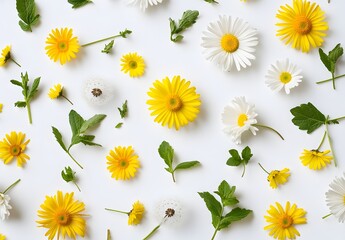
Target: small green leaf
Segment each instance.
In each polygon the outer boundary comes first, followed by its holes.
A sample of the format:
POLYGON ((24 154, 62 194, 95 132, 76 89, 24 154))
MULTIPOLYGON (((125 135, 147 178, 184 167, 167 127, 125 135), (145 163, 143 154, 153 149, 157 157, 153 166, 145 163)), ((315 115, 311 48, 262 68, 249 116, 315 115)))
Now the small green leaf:
POLYGON ((182 35, 178 34, 178 36, 177 34, 175 38, 173 38, 173 42, 178 42, 182 41, 184 37, 182 35))
POLYGON ((37 24, 39 19, 40 15, 36 13, 36 5, 34 0, 16 0, 16 7, 18 14, 19 18, 21 19, 19 22, 20 27, 25 31, 32 31, 32 30, 31 26, 37 24))
POLYGON ((302 104, 290 110, 290 111, 294 117, 291 121, 295 124, 294 125, 298 126, 300 130, 307 130, 307 133, 310 134, 324 124, 325 124, 326 119, 325 115, 320 112, 312 103, 308 102, 307 104, 302 104))
POLYGON ((214 0, 204 0, 205 2, 218 4, 218 2, 214 0))
POLYGON ((28 100, 30 101, 35 95, 38 91, 38 89, 40 82, 40 76, 38 79, 37 77, 34 81, 28 94, 28 100))
POLYGON ((96 126, 97 125, 102 121, 103 121, 106 116, 105 114, 97 114, 95 115, 89 119, 83 122, 80 128, 79 133, 83 134, 84 133, 91 128, 96 126))
POLYGON ((222 215, 222 207, 221 203, 217 200, 216 199, 213 195, 208 192, 198 192, 199 196, 203 199, 206 205, 212 216, 212 224, 216 229, 222 215))
POLYGON ((319 55, 321 60, 325 66, 328 70, 329 71, 331 72, 331 62, 328 56, 324 53, 323 49, 319 48, 319 55))
POLYGON ((120 122, 114 127, 118 129, 122 127, 123 123, 121 122, 120 122))
POLYGON ((173 32, 175 32, 177 27, 176 28, 176 24, 174 20, 170 18, 169 17, 170 27, 171 32, 175 33, 173 32))
POLYGON ((112 49, 114 44, 114 40, 112 40, 112 41, 105 45, 104 49, 100 52, 108 54, 110 53, 112 49))
POLYGON ((11 80, 10 82, 14 85, 16 85, 22 87, 22 83, 16 80, 11 80))
POLYGON ((200 164, 200 162, 198 161, 190 161, 188 162, 183 162, 179 164, 175 167, 174 171, 178 170, 191 168, 195 166, 200 164))
POLYGON ((199 12, 195 10, 188 10, 184 12, 181 19, 179 20, 178 25, 177 25, 175 21, 170 18, 169 17, 170 27, 170 32, 171 30, 170 37, 171 41, 176 42, 180 42, 183 38, 183 37, 180 33, 193 25, 196 21, 199 15, 199 12), (175 38, 174 35, 177 34, 177 35, 175 38))
POLYGON ((233 149, 229 150, 229 152, 231 156, 228 160, 226 164, 230 166, 239 166, 241 164, 242 160, 240 156, 239 155, 238 151, 236 149, 233 149))
POLYGON ((64 151, 67 152, 67 149, 63 141, 62 136, 58 129, 54 127, 52 127, 53 133, 57 141, 64 151))
POLYGON ((164 161, 168 167, 172 169, 172 165, 174 154, 174 150, 167 141, 163 141, 159 147, 158 151, 160 156, 164 161))
POLYGON ((26 106, 26 102, 22 101, 17 101, 14 105, 16 106, 14 107, 25 108, 26 106))
POLYGON ((244 160, 245 164, 247 164, 253 155, 251 152, 251 150, 247 145, 242 151, 241 155, 243 160, 244 160))
POLYGON ((224 206, 231 206, 236 204, 239 202, 235 196, 234 195, 236 188, 235 186, 231 187, 224 179, 218 187, 218 191, 215 191, 216 194, 220 196, 221 199, 224 206))
POLYGON ((122 108, 118 108, 118 110, 122 119, 126 117, 128 112, 127 100, 122 104, 122 108))
POLYGON ((338 60, 343 54, 343 48, 342 48, 340 43, 338 44, 330 51, 328 56, 330 61, 334 63, 335 65, 338 60))
POLYGON ((127 35, 129 35, 133 32, 131 30, 125 29, 124 31, 120 31, 119 34, 122 38, 127 38, 127 35))
POLYGON ((237 221, 239 221, 243 219, 249 215, 252 211, 247 209, 237 207, 233 209, 232 208, 231 212, 230 212, 223 217, 226 219, 227 219, 232 222, 237 221))
POLYGON ((75 110, 71 110, 69 114, 69 121, 73 136, 79 135, 81 126, 82 126, 85 121, 75 110))
POLYGON ((70 182, 75 180, 75 172, 70 168, 72 167, 66 167, 64 168, 66 169, 62 170, 61 175, 63 179, 67 182, 70 182))
POLYGON ((89 3, 92 3, 92 1, 88 0, 68 0, 68 4, 69 2, 72 6, 72 8, 78 8, 83 6, 89 3))

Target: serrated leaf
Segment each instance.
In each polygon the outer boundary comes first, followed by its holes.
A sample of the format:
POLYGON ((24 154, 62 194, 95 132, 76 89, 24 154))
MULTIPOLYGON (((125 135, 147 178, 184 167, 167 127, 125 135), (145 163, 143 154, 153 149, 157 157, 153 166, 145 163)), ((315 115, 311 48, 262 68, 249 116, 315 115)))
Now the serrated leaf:
POLYGON ((80 129, 85 121, 75 110, 71 110, 69 114, 69 121, 72 132, 72 139, 74 135, 75 136, 79 135, 80 131, 80 129))
POLYGON ((212 216, 212 226, 213 224, 214 228, 218 228, 217 227, 221 218, 222 212, 222 208, 221 204, 213 195, 208 192, 198 192, 199 196, 203 199, 206 205, 212 216))
POLYGON ((119 34, 122 38, 127 38, 127 35, 129 35, 133 32, 131 30, 125 29, 124 31, 120 31, 119 34))
POLYGON ((107 116, 104 114, 97 114, 95 115, 89 119, 83 122, 80 128, 79 132, 80 134, 84 133, 89 129, 96 126, 97 125, 107 116))
POLYGON ((58 129, 52 126, 53 133, 57 141, 62 148, 63 150, 67 152, 67 149, 63 141, 62 136, 58 129))
POLYGON ((164 161, 168 167, 172 169, 172 165, 174 154, 174 150, 167 141, 163 141, 159 147, 158 151, 160 156, 164 161))
POLYGON ((226 163, 227 165, 232 166, 239 166, 241 164, 242 160, 240 156, 239 155, 238 151, 236 149, 233 149, 229 150, 229 152, 231 156, 226 163))
POLYGON ((100 52, 108 54, 110 53, 112 49, 114 44, 114 40, 112 40, 112 41, 105 45, 104 49, 100 52))
POLYGON ((83 6, 89 3, 92 3, 92 1, 88 0, 68 0, 68 4, 69 2, 72 6, 72 8, 78 8, 83 6))
POLYGON ((120 122, 114 127, 118 129, 122 127, 123 123, 121 122, 120 122))
POLYGON ((319 48, 319 55, 321 60, 325 66, 328 70, 329 71, 331 72, 331 62, 328 56, 324 53, 323 49, 319 48))
POLYGON ((245 163, 246 164, 247 164, 253 155, 251 152, 251 149, 247 146, 242 150, 241 154, 242 158, 245 163))
POLYGON ((26 107, 26 102, 22 101, 18 101, 14 104, 16 108, 17 107, 22 108, 26 107))
POLYGON ((19 23, 20 27, 25 31, 32 31, 31 26, 37 24, 39 17, 40 17, 39 14, 36 14, 36 5, 34 0, 16 0, 16 6, 18 13, 18 15, 21 20, 19 23))
POLYGON ((188 162, 183 162, 179 164, 175 167, 174 171, 178 170, 191 168, 195 166, 200 164, 200 162, 198 161, 190 161, 188 162))
POLYGON ((294 125, 298 126, 300 130, 306 130, 308 134, 312 133, 314 131, 324 124, 325 124, 326 119, 325 115, 320 112, 312 103, 308 102, 307 104, 302 104, 290 110, 290 111, 294 117, 291 121, 295 124, 294 125))
POLYGON ((237 187, 233 186, 232 187, 224 180, 223 180, 218 187, 218 191, 215 191, 216 194, 219 195, 224 206, 231 206, 237 204, 238 202, 237 198, 234 195, 236 188, 237 187))
POLYGON ((122 108, 118 108, 118 110, 122 119, 125 118, 128 112, 128 107, 127 103, 128 103, 126 99, 125 101, 122 105, 122 108))

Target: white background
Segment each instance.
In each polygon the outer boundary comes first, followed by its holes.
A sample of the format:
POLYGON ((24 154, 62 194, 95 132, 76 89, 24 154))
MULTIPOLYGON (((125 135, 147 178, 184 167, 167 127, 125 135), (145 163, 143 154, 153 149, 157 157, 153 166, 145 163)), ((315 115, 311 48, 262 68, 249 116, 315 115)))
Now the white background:
MULTIPOLYGON (((11 63, 0 69, 0 101, 5 105, 0 117, 0 138, 11 131, 23 131, 31 140, 26 152, 32 158, 22 170, 13 162, 9 165, 0 165, 0 188, 4 189, 18 178, 23 180, 10 192, 13 208, 9 220, 0 223, 0 233, 6 234, 9 240, 44 239, 45 229, 37 228, 37 211, 47 195, 54 195, 58 189, 67 192, 75 191, 75 197, 86 203, 87 223, 87 239, 106 239, 106 229, 110 227, 113 239, 130 240, 142 239, 158 222, 153 216, 156 203, 165 198, 175 198, 183 202, 186 215, 185 222, 178 228, 162 227, 153 239, 210 239, 213 232, 211 217, 203 201, 198 195, 197 191, 214 191, 223 179, 236 186, 241 207, 252 209, 254 213, 245 220, 219 233, 216 239, 236 239, 240 240, 269 239, 268 233, 262 229, 266 224, 263 217, 270 204, 277 201, 283 204, 288 200, 307 210, 308 224, 297 226, 303 240, 327 239, 344 240, 345 228, 333 217, 321 220, 329 211, 325 203, 325 193, 334 177, 342 174, 345 164, 344 134, 345 123, 329 127, 340 167, 335 168, 333 164, 321 171, 312 171, 302 165, 298 157, 304 148, 311 149, 317 146, 324 132, 321 128, 309 136, 292 124, 289 110, 298 105, 310 101, 322 111, 334 118, 345 115, 344 101, 345 81, 341 79, 337 81, 337 91, 332 91, 331 84, 315 85, 316 81, 329 78, 329 74, 319 59, 316 48, 307 55, 284 45, 275 35, 275 15, 280 5, 292 1, 251 1, 244 3, 237 0, 219 0, 220 5, 212 5, 199 0, 168 0, 159 6, 148 9, 145 13, 118 0, 95 0, 95 3, 75 10, 65 1, 36 0, 41 16, 40 24, 34 27, 32 33, 22 31, 18 25, 18 19, 14 0, 1 0, 0 43, 1 48, 11 43, 13 57, 22 64, 22 69, 11 63), (219 13, 243 18, 259 31, 260 41, 252 67, 240 72, 222 72, 220 68, 205 60, 200 46, 202 32, 211 21, 217 20, 219 13), (179 75, 191 81, 201 95, 202 105, 200 114, 195 122, 178 131, 162 127, 152 121, 146 103, 148 90, 154 80, 179 75), (81 49, 76 60, 62 66, 49 60, 44 51, 45 40, 51 30, 57 27, 72 27, 81 44, 112 35, 127 28, 134 32, 128 39, 117 39, 112 55, 100 53, 104 43, 81 49), (263 130, 256 136, 245 137, 242 146, 237 146, 222 132, 221 111, 234 97, 244 95, 250 103, 255 103, 259 122, 274 127, 282 133, 286 140, 282 142, 274 133, 263 130), (68 122, 68 113, 73 108, 86 119, 97 113, 103 113, 109 115, 93 133, 96 137, 95 141, 102 144, 103 148, 80 146, 73 147, 71 152, 82 164, 85 169, 81 171, 62 150, 51 132, 51 126, 57 127, 68 143, 71 134, 68 122), (282 92, 274 94, 264 83, 268 65, 286 57, 303 69, 304 82, 289 95, 282 92), (140 158, 142 167, 134 180, 125 182, 112 179, 106 168, 106 156, 111 148, 119 145, 132 145, 140 158), (40 94, 32 101, 33 124, 29 126, 26 110, 15 108, 13 102, 23 99, 19 88, 10 84, 9 79, 20 79, 20 72, 29 72, 30 79, 41 76, 40 94), (82 96, 82 87, 85 80, 99 78, 109 81, 115 89, 115 96, 112 102, 101 108, 90 106, 82 96), (203 166, 176 174, 177 183, 173 183, 170 175, 164 170, 165 166, 157 151, 159 144, 166 139, 175 149, 177 161, 200 160, 203 166), (185 39, 178 45, 169 41, 169 18, 178 19, 186 9, 200 10, 200 16, 196 24, 184 33, 185 39), (123 54, 135 51, 142 55, 147 63, 146 73, 142 78, 132 79, 120 71, 120 59, 123 54), (141 225, 128 227, 126 216, 105 211, 105 207, 129 210, 136 199, 144 202, 148 212, 141 225), (247 167, 246 175, 241 179, 242 168, 227 167, 228 150, 232 148, 242 149, 246 145, 251 146, 254 156, 247 167), (268 170, 290 168, 292 173, 288 183, 276 190, 270 188, 265 174, 258 166, 258 162, 262 163, 268 170), (69 164, 77 172, 82 193, 77 192, 75 186, 64 182, 60 176, 61 169, 69 164), (58 82, 65 86, 67 96, 76 104, 72 106, 63 99, 51 101, 47 95, 49 88, 58 82), (122 104, 126 98, 129 104, 129 115, 121 129, 113 128, 120 119, 116 108, 122 104)), ((345 2, 332 0, 331 5, 325 0, 319 0, 320 7, 325 11, 330 28, 323 47, 328 51, 344 39, 345 2)), ((345 63, 343 59, 339 64, 339 73, 345 73, 345 63)))

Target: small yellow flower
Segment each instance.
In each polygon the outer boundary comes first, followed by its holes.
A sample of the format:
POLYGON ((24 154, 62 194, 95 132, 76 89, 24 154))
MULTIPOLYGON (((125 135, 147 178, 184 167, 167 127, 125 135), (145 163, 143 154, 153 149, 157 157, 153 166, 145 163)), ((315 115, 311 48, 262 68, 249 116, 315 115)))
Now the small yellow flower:
POLYGON ((135 177, 137 170, 140 166, 140 163, 138 159, 138 155, 135 154, 133 149, 132 146, 124 147, 118 146, 109 152, 109 155, 106 157, 108 161, 107 162, 108 167, 107 168, 111 174, 112 178, 114 178, 117 180, 128 180, 135 177))
POLYGON ((59 60, 61 65, 63 65, 67 62, 71 61, 72 59, 76 58, 76 54, 79 52, 80 46, 78 42, 78 38, 77 37, 73 37, 73 30, 68 28, 63 28, 59 29, 57 28, 52 30, 52 31, 49 35, 46 40, 46 45, 45 49, 47 54, 49 58, 55 62, 59 60))
POLYGON ((276 239, 282 240, 291 239, 296 239, 296 236, 300 236, 300 234, 294 226, 300 224, 305 224, 307 221, 305 217, 306 211, 301 208, 297 208, 296 204, 291 205, 288 201, 284 210, 280 203, 276 202, 276 207, 271 205, 269 210, 267 210, 268 215, 264 216, 269 225, 265 226, 264 229, 269 231, 269 235, 276 239))
POLYGON ((1 102, 0 104, 0 114, 2 112, 3 108, 3 104, 1 102))
POLYGON ((136 77, 140 77, 144 74, 145 70, 145 63, 143 57, 139 55, 136 53, 129 53, 127 54, 122 56, 121 60, 122 64, 121 62, 122 69, 120 70, 124 72, 124 73, 128 73, 129 72, 130 77, 134 78, 136 77))
POLYGON ((303 165, 308 167, 313 170, 319 170, 323 168, 328 164, 330 164, 330 163, 333 158, 332 156, 328 156, 326 155, 330 153, 330 150, 323 151, 313 150, 308 150, 304 149, 303 153, 301 154, 300 159, 303 165))
POLYGON ((0 240, 6 240, 6 236, 5 236, 1 234, 0 235, 0 240))
POLYGON ((17 65, 20 67, 21 67, 19 63, 18 63, 12 58, 11 53, 11 46, 7 46, 3 49, 2 50, 0 58, 0 67, 5 65, 9 60, 11 60, 17 65))
POLYGON ((267 178, 268 182, 269 180, 270 186, 274 189, 276 189, 278 186, 283 184, 287 182, 290 175, 289 170, 288 168, 284 168, 283 170, 279 171, 280 170, 275 170, 270 172, 268 177, 267 178))
POLYGON ((145 209, 143 204, 138 201, 137 201, 133 204, 132 208, 133 207, 129 214, 128 223, 128 225, 138 225, 141 221, 145 212, 145 209))
POLYGON ((28 140, 24 142, 25 138, 25 134, 21 132, 16 132, 12 131, 10 134, 6 134, 6 137, 1 141, 0 142, 0 158, 3 159, 4 163, 6 164, 10 163, 15 157, 17 160, 17 166, 22 167, 30 157, 24 153, 28 143, 31 141, 29 140, 28 140))
POLYGON ((56 99, 60 97, 62 97, 66 100, 73 105, 73 104, 67 97, 63 95, 63 86, 60 84, 55 84, 57 85, 53 85, 55 86, 49 89, 49 91, 48 96, 52 99, 56 99))

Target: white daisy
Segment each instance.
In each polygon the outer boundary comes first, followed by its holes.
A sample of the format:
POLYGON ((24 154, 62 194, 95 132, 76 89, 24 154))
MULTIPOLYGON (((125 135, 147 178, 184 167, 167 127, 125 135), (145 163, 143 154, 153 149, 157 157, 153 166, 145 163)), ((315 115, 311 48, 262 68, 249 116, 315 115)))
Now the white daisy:
POLYGON ((10 214, 9 210, 13 208, 9 205, 10 199, 10 197, 9 196, 2 193, 0 193, 0 217, 3 222, 10 214))
POLYGON ((331 189, 326 192, 326 201, 332 215, 333 215, 337 218, 339 222, 344 222, 345 220, 345 178, 337 177, 336 177, 334 181, 329 185, 331 189))
POLYGON ((287 94, 289 94, 291 89, 299 85, 299 83, 303 81, 302 80, 303 76, 300 75, 302 71, 294 64, 289 61, 289 59, 288 59, 281 61, 277 61, 276 64, 272 64, 269 69, 267 75, 265 76, 267 80, 265 82, 267 86, 271 88, 271 90, 278 92, 279 91, 283 88, 285 88, 286 95, 287 94))
POLYGON ((160 202, 157 206, 155 214, 158 221, 171 226, 175 226, 180 224, 182 222, 183 218, 183 210, 179 201, 168 199, 169 200, 164 200, 160 202))
POLYGON ((127 0, 127 3, 131 5, 138 6, 139 6, 142 11, 144 11, 148 8, 149 4, 150 6, 157 5, 158 5, 158 4, 163 2, 163 0, 127 0))
POLYGON ((110 101, 113 97, 113 90, 112 86, 110 86, 104 81, 100 79, 93 79, 88 81, 84 84, 83 91, 84 96, 88 102, 94 105, 100 106, 105 104, 110 101))
POLYGON ((201 46, 205 49, 206 58, 214 62, 222 67, 223 71, 230 71, 234 64, 238 71, 251 65, 251 60, 255 59, 254 53, 256 49, 254 47, 258 45, 257 30, 252 28, 243 20, 239 18, 233 18, 229 16, 219 16, 219 20, 215 22, 210 23, 206 31, 203 32, 202 42, 201 46))
POLYGON ((237 97, 233 100, 231 105, 227 105, 224 109, 224 111, 222 114, 222 120, 225 125, 224 131, 232 136, 233 140, 236 144, 241 144, 241 136, 245 131, 250 130, 254 136, 259 129, 252 125, 257 123, 256 118, 258 114, 255 111, 255 105, 247 103, 245 97, 241 97, 237 97))

